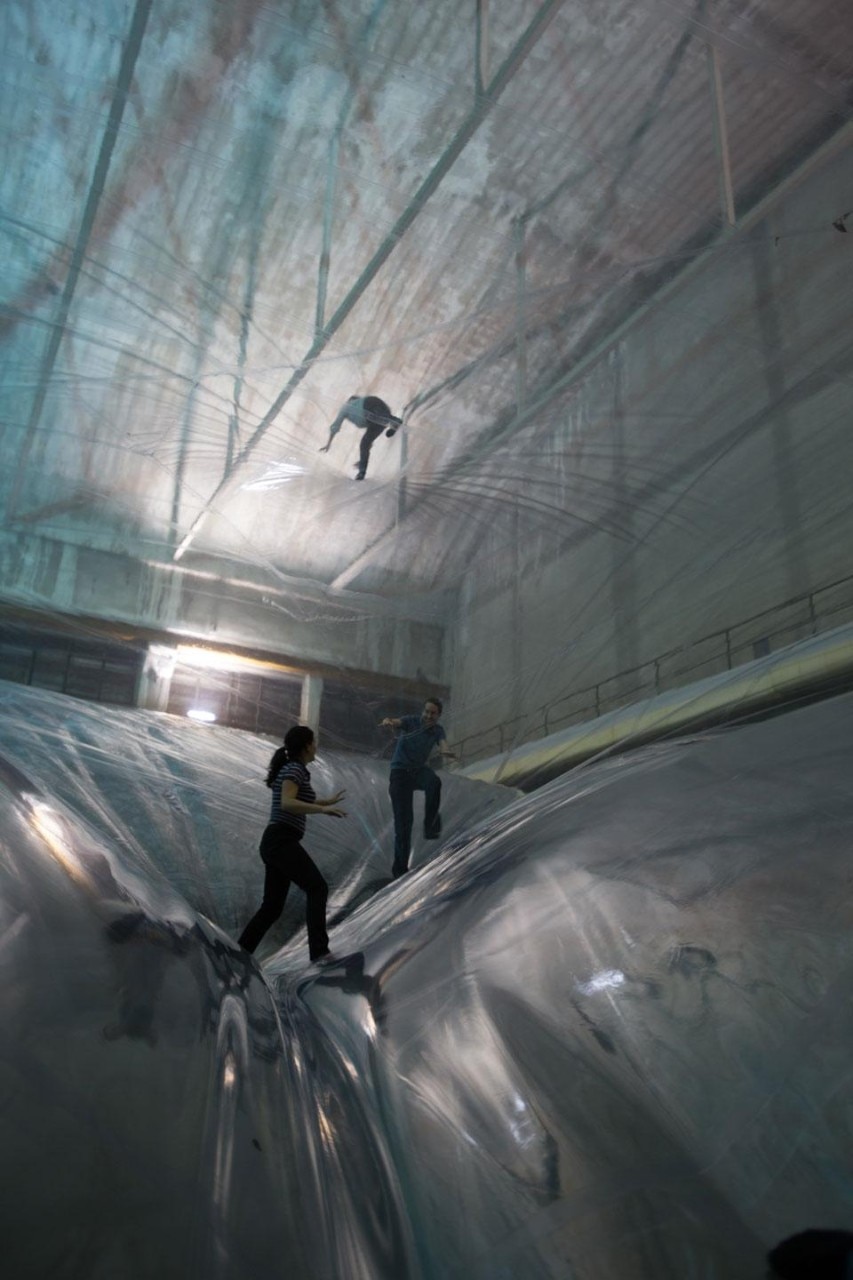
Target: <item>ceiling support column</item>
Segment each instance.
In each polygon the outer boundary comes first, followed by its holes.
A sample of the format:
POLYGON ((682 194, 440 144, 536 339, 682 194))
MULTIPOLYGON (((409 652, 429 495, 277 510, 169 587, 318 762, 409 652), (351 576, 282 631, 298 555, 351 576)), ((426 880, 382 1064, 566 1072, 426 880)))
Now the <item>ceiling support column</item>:
POLYGON ((149 645, 148 650, 138 684, 136 705, 141 708, 154 711, 166 712, 168 706, 172 681, 177 661, 177 651, 164 645, 149 645))
POLYGON ((714 44, 709 43, 707 47, 709 72, 712 92, 714 119, 714 136, 720 172, 720 190, 722 219, 724 226, 735 227, 736 220, 726 117, 719 52, 714 44))
POLYGON ((320 713, 323 689, 323 678, 319 675, 305 674, 303 678, 300 708, 300 721, 312 729, 315 734, 319 734, 320 724, 320 713))

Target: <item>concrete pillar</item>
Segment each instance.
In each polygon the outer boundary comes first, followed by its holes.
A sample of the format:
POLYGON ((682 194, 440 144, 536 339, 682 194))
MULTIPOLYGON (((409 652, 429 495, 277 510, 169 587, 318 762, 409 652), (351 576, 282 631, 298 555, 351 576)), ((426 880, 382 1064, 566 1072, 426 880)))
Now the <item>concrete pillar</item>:
POLYGON ((813 584, 801 499, 794 424, 787 406, 787 368, 795 359, 786 346, 786 334, 782 318, 785 294, 785 281, 780 278, 780 265, 767 237, 753 243, 755 303, 761 340, 767 399, 773 411, 770 432, 771 464, 777 492, 778 527, 786 554, 787 582, 785 590, 790 597, 805 595, 813 584))
POLYGON ((142 708, 164 712, 168 706, 171 682, 177 659, 176 651, 165 646, 151 645, 148 649, 138 686, 137 705, 142 708))
POLYGON ((303 678, 300 713, 300 721, 313 729, 315 733, 319 733, 320 721, 320 710, 323 688, 323 678, 318 676, 307 674, 303 678))
MULTIPOLYGON (((609 575, 612 623, 615 652, 613 674, 632 671, 639 665, 640 653, 637 579, 639 544, 634 537, 634 506, 628 481, 630 451, 626 446, 626 428, 623 348, 619 344, 611 353, 608 363, 613 388, 611 473, 610 484, 613 497, 612 510, 615 521, 628 534, 629 542, 612 536, 611 570, 609 575)), ((636 695, 637 675, 629 675, 608 689, 621 701, 636 695)))

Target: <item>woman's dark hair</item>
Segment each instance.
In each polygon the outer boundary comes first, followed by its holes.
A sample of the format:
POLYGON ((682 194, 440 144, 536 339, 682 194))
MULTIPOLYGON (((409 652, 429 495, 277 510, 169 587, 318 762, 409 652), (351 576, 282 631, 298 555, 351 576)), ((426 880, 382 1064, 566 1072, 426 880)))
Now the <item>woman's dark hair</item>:
POLYGON ((443 711, 443 705, 440 699, 434 696, 430 696, 425 699, 425 702, 430 703, 434 705, 438 708, 439 715, 441 715, 443 711))
POLYGON ((272 788, 279 772, 285 764, 298 759, 314 739, 314 732, 309 726, 298 725, 291 728, 284 737, 283 746, 278 748, 270 760, 266 781, 266 785, 272 788))
POLYGON ((767 1258, 773 1275, 785 1280, 844 1280, 853 1250, 853 1234, 843 1230, 829 1230, 809 1229, 784 1240, 768 1253, 767 1258))

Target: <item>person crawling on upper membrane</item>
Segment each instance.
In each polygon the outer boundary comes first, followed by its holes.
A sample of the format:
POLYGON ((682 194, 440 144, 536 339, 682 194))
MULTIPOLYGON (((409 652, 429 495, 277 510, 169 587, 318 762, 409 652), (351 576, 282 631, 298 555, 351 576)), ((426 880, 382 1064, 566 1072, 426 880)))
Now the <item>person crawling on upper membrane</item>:
POLYGON ((355 480, 365 479, 371 449, 374 442, 383 431, 391 439, 402 424, 402 419, 392 414, 388 405, 378 397, 372 396, 361 397, 351 396, 342 407, 329 429, 329 437, 327 443, 318 451, 328 452, 335 436, 345 420, 362 429, 364 433, 361 441, 355 480))

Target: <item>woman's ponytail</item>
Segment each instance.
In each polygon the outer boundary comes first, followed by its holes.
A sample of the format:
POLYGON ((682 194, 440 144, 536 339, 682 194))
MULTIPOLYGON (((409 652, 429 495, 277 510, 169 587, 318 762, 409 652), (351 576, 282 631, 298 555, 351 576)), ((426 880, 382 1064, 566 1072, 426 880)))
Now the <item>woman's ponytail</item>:
POLYGON ((272 789, 275 779, 282 768, 287 763, 288 757, 287 750, 283 745, 276 750, 271 759, 269 765, 266 780, 266 785, 272 789))

